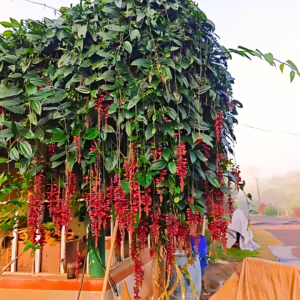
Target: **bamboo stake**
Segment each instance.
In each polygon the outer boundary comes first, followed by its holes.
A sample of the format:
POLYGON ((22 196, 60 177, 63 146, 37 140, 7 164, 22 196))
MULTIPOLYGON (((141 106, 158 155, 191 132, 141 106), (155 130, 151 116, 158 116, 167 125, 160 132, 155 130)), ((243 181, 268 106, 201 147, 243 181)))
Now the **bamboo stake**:
POLYGON ((105 297, 107 286, 110 270, 112 258, 114 252, 114 248, 117 234, 118 228, 118 219, 117 217, 115 224, 113 234, 111 241, 110 250, 107 264, 105 274, 102 291, 101 300, 105 300, 105 297))
POLYGON ((5 270, 14 262, 22 255, 27 251, 23 252, 15 258, 7 265, 6 265, 2 271, 1 270, 0 275, 3 273, 4 273, 5 270))

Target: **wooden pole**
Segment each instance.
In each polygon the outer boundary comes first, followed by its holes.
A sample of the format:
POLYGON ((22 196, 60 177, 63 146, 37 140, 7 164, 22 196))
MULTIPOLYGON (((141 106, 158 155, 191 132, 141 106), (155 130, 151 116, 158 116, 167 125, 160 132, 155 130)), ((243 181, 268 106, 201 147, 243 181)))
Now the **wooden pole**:
POLYGON ((259 190, 258 182, 258 178, 256 178, 257 188, 258 195, 259 201, 259 205, 261 202, 259 190))
POLYGON ((110 270, 112 258, 114 252, 114 248, 117 234, 118 228, 118 219, 117 217, 115 224, 113 233, 111 241, 109 255, 106 268, 105 274, 102 291, 101 300, 105 300, 105 296, 108 282, 110 270))

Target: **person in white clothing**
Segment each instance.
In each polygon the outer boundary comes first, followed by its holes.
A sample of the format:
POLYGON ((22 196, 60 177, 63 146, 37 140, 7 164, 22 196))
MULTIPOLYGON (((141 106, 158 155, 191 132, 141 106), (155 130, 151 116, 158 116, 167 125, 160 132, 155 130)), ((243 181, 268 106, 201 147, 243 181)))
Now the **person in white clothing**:
POLYGON ((230 248, 234 246, 238 247, 242 250, 248 250, 252 251, 260 247, 259 245, 252 240, 254 236, 250 226, 248 226, 248 221, 242 210, 238 209, 236 209, 233 214, 232 218, 232 222, 228 224, 228 228, 226 238, 227 236, 227 248, 230 248))

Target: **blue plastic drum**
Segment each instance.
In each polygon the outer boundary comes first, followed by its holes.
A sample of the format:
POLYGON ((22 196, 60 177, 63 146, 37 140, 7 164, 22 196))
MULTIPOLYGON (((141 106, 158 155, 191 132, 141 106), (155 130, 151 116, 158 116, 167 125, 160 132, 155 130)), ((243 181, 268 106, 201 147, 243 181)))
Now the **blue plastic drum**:
MULTIPOLYGON (((201 271, 202 279, 208 265, 207 252, 207 244, 206 237, 204 236, 200 236, 198 237, 200 240, 198 246, 198 251, 200 263, 201 271)), ((191 245, 193 249, 195 245, 195 243, 194 238, 191 238, 191 245)))

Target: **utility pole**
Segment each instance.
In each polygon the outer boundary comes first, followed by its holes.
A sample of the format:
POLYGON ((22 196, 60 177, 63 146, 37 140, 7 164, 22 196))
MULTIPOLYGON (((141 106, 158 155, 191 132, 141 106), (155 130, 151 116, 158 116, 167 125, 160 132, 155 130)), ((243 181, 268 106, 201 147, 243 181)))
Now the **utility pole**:
POLYGON ((257 188, 258 195, 259 203, 260 204, 261 203, 259 189, 258 182, 258 178, 256 178, 257 188))

